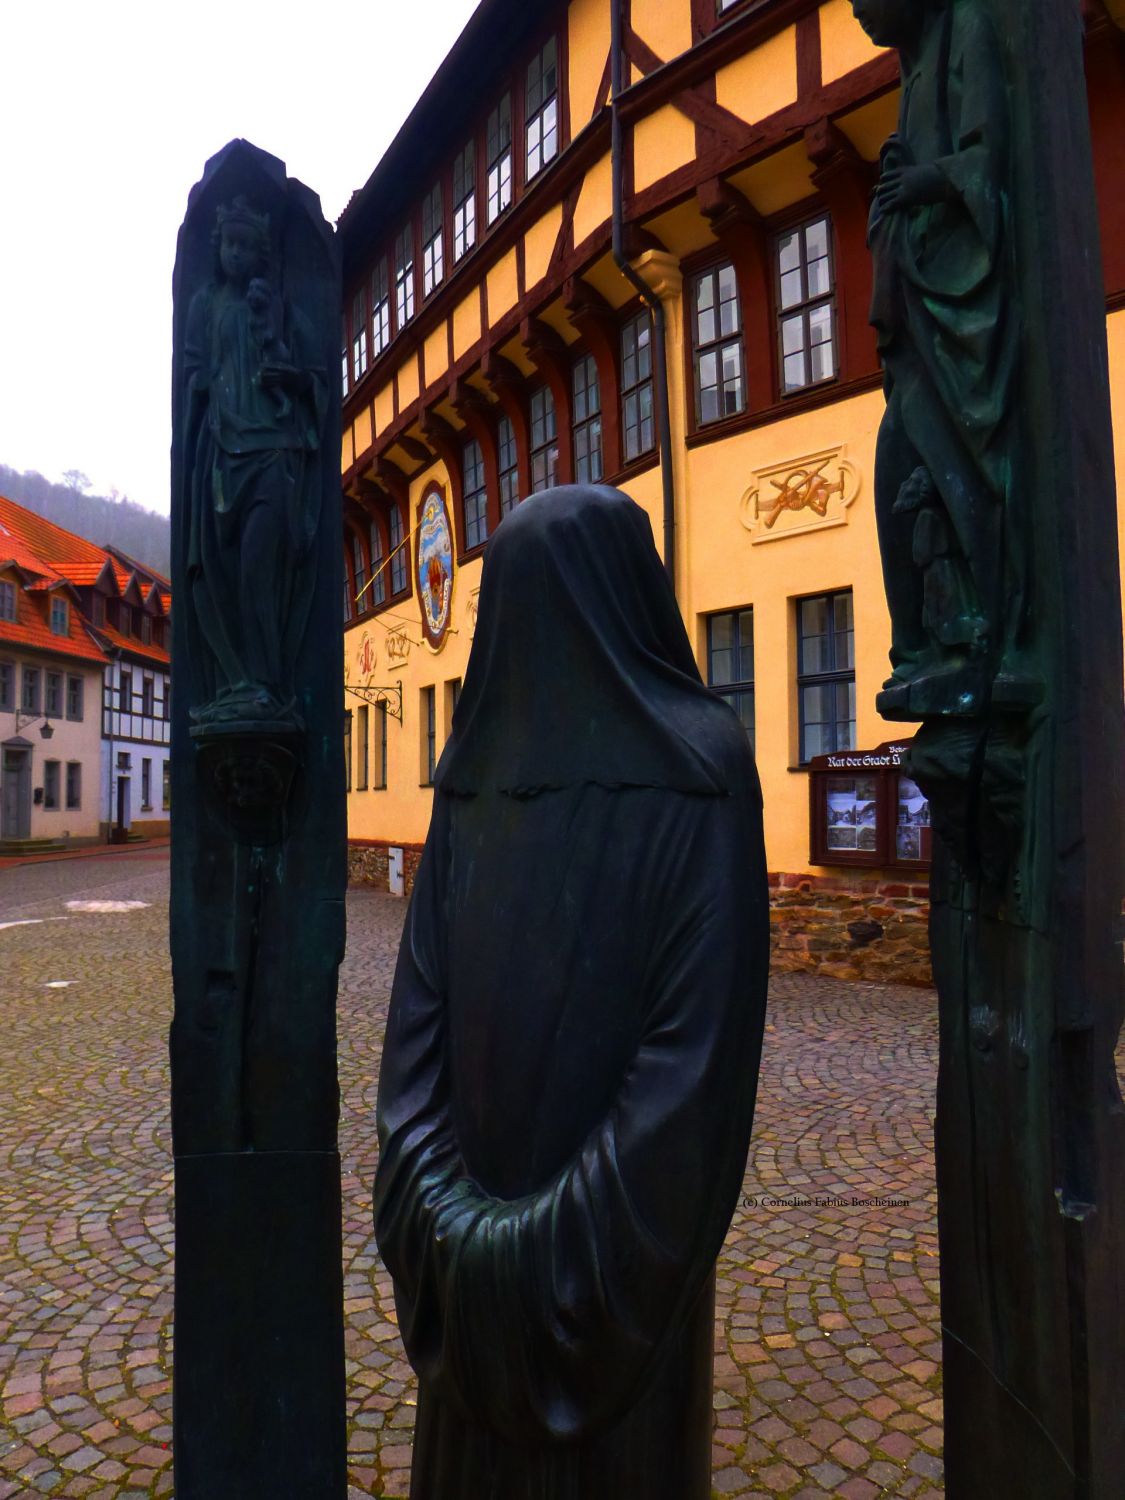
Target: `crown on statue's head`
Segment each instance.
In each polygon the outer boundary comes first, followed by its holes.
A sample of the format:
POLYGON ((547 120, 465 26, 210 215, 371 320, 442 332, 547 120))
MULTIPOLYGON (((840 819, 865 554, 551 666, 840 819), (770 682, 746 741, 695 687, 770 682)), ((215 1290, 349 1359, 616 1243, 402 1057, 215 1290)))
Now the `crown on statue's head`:
POLYGON ((270 223, 269 215, 256 212, 251 206, 244 195, 238 195, 231 204, 218 206, 217 215, 217 225, 220 230, 230 224, 238 224, 250 229, 264 241, 268 242, 270 223))

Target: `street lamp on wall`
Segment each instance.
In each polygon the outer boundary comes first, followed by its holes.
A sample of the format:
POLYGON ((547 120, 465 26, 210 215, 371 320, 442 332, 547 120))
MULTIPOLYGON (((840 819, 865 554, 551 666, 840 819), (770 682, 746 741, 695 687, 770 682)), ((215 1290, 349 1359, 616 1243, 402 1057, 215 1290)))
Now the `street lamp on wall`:
POLYGON ((39 731, 41 737, 45 740, 51 740, 55 731, 47 715, 27 715, 17 708, 15 718, 15 734, 19 734, 21 727, 26 727, 42 719, 39 731))

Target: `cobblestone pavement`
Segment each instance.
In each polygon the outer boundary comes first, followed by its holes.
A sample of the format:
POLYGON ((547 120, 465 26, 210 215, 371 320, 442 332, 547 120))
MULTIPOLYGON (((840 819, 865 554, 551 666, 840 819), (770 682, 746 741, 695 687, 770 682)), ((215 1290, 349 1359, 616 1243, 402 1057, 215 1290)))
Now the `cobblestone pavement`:
MULTIPOLYGON (((165 851, 0 871, 0 1009, 5 1035, 0 1098, 0 1498, 42 1495, 124 1500, 170 1495, 171 1174, 167 1109, 166 1031, 170 1015, 165 851), (150 903, 120 912, 68 910, 72 900, 150 903)), ((862 1500, 881 1494, 935 1500, 941 1490, 941 1411, 931 1114, 936 1061, 936 1014, 931 993, 786 976, 773 983, 758 1119, 744 1193, 719 1265, 713 1488, 718 1496, 862 1500), (856 1206, 806 1201, 830 1196, 865 1200, 856 1206)), ((373 1117, 379 1048, 402 904, 372 891, 352 891, 348 904, 350 936, 340 1007, 351 1498, 407 1494, 415 1386, 397 1338, 389 1280, 375 1260, 368 1201, 375 1160, 373 1117)))

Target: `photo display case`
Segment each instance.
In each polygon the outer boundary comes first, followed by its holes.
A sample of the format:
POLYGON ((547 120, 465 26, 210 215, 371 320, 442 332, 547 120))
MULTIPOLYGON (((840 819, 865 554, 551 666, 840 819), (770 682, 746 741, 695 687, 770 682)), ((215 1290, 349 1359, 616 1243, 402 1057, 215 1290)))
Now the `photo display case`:
POLYGON ((901 767, 908 744, 884 744, 874 750, 841 752, 817 757, 809 761, 810 801, 810 862, 817 865, 896 867, 923 870, 931 866, 932 834, 928 802, 917 785, 901 767))

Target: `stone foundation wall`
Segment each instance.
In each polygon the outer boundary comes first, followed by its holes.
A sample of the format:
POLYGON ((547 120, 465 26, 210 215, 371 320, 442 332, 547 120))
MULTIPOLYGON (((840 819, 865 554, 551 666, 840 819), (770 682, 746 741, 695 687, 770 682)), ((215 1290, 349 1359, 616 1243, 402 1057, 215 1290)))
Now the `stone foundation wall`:
MULTIPOLYGON (((776 873, 770 875, 772 947, 771 968, 774 973, 801 971, 854 981, 932 985, 928 929, 929 899, 928 884, 907 883, 876 872, 842 872, 828 876, 776 873)), ((422 850, 421 845, 393 845, 380 841, 348 840, 349 883, 389 890, 388 848, 402 847, 406 896, 411 893, 422 850)))
POLYGON ((400 844, 366 840, 348 840, 348 884, 373 886, 384 891, 389 890, 388 850, 393 847, 403 849, 403 867, 405 891, 407 897, 411 894, 422 850, 422 845, 400 844))
POLYGON ((883 983, 933 984, 928 931, 929 889, 926 883, 907 883, 877 872, 842 872, 829 876, 770 874, 772 946, 771 970, 776 973, 802 971, 843 979, 883 983))

